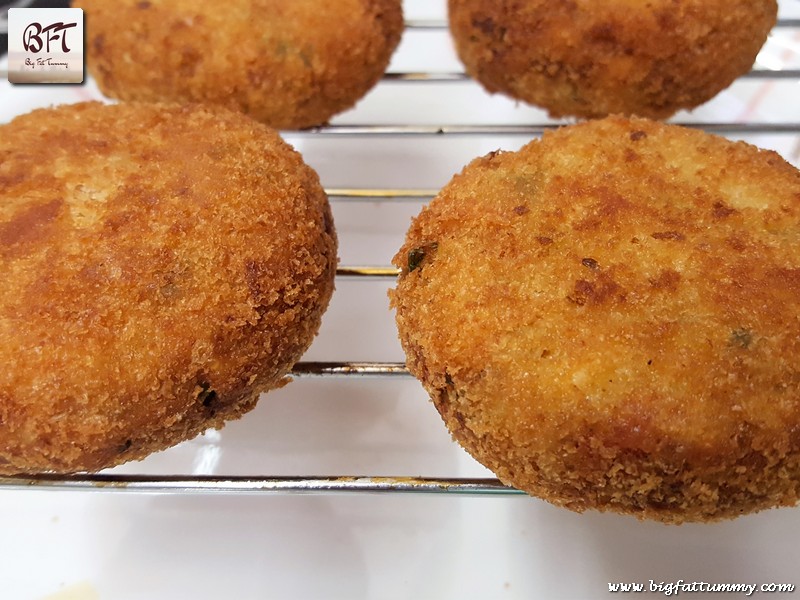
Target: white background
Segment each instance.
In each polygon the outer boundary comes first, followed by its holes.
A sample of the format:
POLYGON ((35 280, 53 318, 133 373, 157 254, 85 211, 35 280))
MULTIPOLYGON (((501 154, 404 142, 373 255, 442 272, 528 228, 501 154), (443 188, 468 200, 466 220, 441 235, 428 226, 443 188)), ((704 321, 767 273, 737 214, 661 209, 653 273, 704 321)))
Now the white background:
MULTIPOLYGON (((666 526, 608 514, 574 514, 528 497, 378 496, 146 495, 108 491, 86 492, 0 491, 0 600, 37 600, 45 597, 93 599, 407 598, 460 599, 604 598, 610 581, 790 582, 800 586, 800 509, 780 509, 712 525, 666 526)), ((263 397, 257 408, 242 420, 136 464, 124 466, 120 472, 246 475, 396 475, 453 477, 490 475, 454 444, 420 386, 413 380, 302 380, 263 397)), ((523 136, 471 136, 339 138, 286 134, 330 187, 438 188, 473 157, 498 148, 514 149, 529 140, 523 136)), ((498 124, 546 122, 544 112, 486 94, 475 83, 385 83, 380 84, 356 109, 335 119, 337 124, 498 124)), ((321 333, 308 355, 309 360, 403 360, 385 293, 391 282, 341 280, 321 333)), ((388 264, 420 203, 333 202, 343 264, 388 264)), ((742 80, 695 113, 676 115, 674 121, 800 122, 800 83, 796 80, 747 80, 742 80)), ((100 97, 94 86, 13 86, 0 81, 0 123, 38 106, 100 97)), ((407 34, 390 70, 459 70, 446 33, 413 31, 407 34)), ((800 31, 779 31, 759 57, 762 68, 800 67, 800 31)), ((800 161, 797 135, 742 136, 778 151, 797 165, 800 161)), ((444 0, 406 1, 408 18, 443 18, 444 0)), ((800 18, 800 1, 783 1, 782 16, 800 18)))

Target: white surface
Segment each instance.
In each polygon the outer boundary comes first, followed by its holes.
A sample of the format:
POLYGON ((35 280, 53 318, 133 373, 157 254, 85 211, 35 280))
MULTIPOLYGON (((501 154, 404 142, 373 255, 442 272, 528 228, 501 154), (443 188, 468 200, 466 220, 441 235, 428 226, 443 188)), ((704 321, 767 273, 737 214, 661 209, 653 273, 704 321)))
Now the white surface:
MULTIPOLYGON (((800 509, 781 509, 718 524, 670 527, 612 515, 570 513, 526 497, 459 498, 440 496, 159 496, 0 490, 0 600, 37 600, 56 593, 58 598, 104 599, 407 598, 458 599, 604 598, 610 582, 701 581, 720 583, 800 582, 800 509)), ((133 473, 193 473, 281 475, 378 475, 483 476, 488 473, 451 442, 434 408, 415 381, 305 380, 263 397, 257 409, 238 422, 118 471, 133 473)), ((471 158, 499 147, 513 149, 528 140, 518 137, 317 138, 287 134, 329 187, 440 187, 471 158)), ((486 94, 474 83, 432 85, 384 83, 337 123, 529 123, 543 121, 543 112, 486 94)), ((403 360, 386 296, 387 282, 341 281, 308 360, 403 360)), ((420 204, 333 203, 343 264, 387 264, 420 204)), ((759 122, 800 121, 800 83, 745 80, 690 115, 679 115, 676 120, 735 121, 745 117, 759 122)), ((12 86, 0 81, 0 123, 40 105, 100 97, 95 87, 12 86)), ((392 70, 458 70, 446 36, 418 31, 406 37, 392 70)), ((762 54, 763 61, 800 66, 800 31, 781 31, 762 54)), ((800 160, 797 136, 773 135, 750 140, 776 149, 796 165, 800 160)), ((444 0, 406 1, 409 18, 442 18, 444 0)), ((798 0, 786 0, 780 8, 784 17, 800 17, 798 0)))

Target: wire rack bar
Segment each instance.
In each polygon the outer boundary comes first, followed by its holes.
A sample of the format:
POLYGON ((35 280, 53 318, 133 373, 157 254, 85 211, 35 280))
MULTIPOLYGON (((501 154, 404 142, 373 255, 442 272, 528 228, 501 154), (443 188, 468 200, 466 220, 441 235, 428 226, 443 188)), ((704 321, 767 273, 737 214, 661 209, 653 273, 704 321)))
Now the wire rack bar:
MULTIPOLYGON (((436 83, 468 82, 473 80, 470 76, 463 72, 390 72, 385 74, 382 79, 388 82, 413 82, 436 83)), ((758 68, 741 75, 741 79, 796 79, 800 77, 800 69, 794 68, 787 68, 777 70, 758 68)))
POLYGON ((472 80, 466 73, 462 72, 387 72, 382 76, 382 80, 388 82, 408 82, 437 83, 460 82, 467 82, 472 80))
MULTIPOLYGON (((522 125, 358 125, 331 125, 304 130, 286 132, 291 135, 338 136, 403 136, 484 135, 513 136, 520 135, 533 136, 542 135, 545 131, 553 130, 568 124, 568 122, 522 125)), ((720 135, 729 134, 800 134, 800 122, 767 123, 675 122, 671 124, 702 130, 720 135)))
POLYGON ((339 277, 362 278, 368 278, 372 279, 379 278, 395 279, 399 275, 399 270, 394 267, 388 266, 341 266, 337 268, 336 275, 339 277))
POLYGON ((330 199, 341 199, 373 201, 377 199, 382 201, 387 200, 395 200, 412 201, 427 200, 434 197, 438 194, 439 190, 433 189, 408 189, 386 188, 329 188, 325 190, 330 199))
POLYGON ((300 362, 294 366, 291 375, 298 378, 337 377, 397 377, 408 378, 412 377, 404 363, 388 362, 300 362))
POLYGON ((95 474, 60 475, 40 474, 27 476, 0 477, 0 489, 11 490, 89 491, 132 492, 162 494, 214 493, 227 494, 271 494, 398 493, 475 495, 522 495, 520 491, 506 486, 496 479, 466 478, 368 477, 353 476, 311 477, 216 476, 188 475, 159 476, 95 474))
POLYGON ((448 24, 446 20, 432 19, 431 20, 421 19, 413 20, 408 18, 405 22, 405 28, 412 30, 444 30, 448 29, 448 24))

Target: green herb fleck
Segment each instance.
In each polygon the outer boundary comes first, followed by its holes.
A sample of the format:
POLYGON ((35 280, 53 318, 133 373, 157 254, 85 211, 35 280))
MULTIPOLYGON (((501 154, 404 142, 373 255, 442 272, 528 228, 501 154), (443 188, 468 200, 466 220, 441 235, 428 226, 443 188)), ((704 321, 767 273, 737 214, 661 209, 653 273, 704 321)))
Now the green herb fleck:
POLYGON ((753 340, 752 334, 749 330, 742 328, 732 331, 730 338, 730 343, 745 349, 749 347, 753 340))
POLYGON ((591 258, 583 258, 581 262, 582 262, 582 265, 590 269, 595 270, 599 267, 598 263, 595 259, 591 258))
POLYGON ((438 243, 435 242, 423 245, 409 251, 408 256, 408 273, 412 272, 416 269, 421 266, 426 256, 434 252, 438 249, 438 243))
POLYGON ((210 407, 215 400, 217 396, 216 391, 210 388, 210 384, 206 382, 201 382, 199 385, 201 389, 197 397, 198 401, 202 403, 206 407, 210 407))

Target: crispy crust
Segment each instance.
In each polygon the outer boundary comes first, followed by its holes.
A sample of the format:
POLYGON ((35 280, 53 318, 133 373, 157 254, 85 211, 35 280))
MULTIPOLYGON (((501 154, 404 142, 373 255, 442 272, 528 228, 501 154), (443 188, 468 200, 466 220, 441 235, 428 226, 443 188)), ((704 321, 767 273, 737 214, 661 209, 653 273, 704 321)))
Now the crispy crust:
POLYGON ((403 271, 391 298, 410 370, 422 381, 456 440, 507 483, 572 510, 610 510, 673 523, 721 519, 774 506, 796 504, 800 486, 800 173, 775 154, 699 132, 644 120, 614 117, 558 130, 514 153, 495 153, 471 162, 415 219, 394 262, 403 271))
POLYGON ((35 111, 0 127, 0 272, 4 273, 0 309, 0 473, 92 471, 142 457, 236 418, 253 407, 260 392, 286 384, 285 374, 311 343, 332 293, 336 259, 336 240, 328 202, 316 175, 275 132, 245 116, 220 109, 136 104, 109 106, 91 103, 35 111))
POLYGON ((308 0, 288 2, 284 0, 233 0, 222 4, 192 0, 118 0, 74 0, 73 6, 85 9, 86 19, 88 67, 104 94, 125 100, 209 103, 244 112, 273 127, 290 129, 321 125, 336 114, 350 108, 375 85, 384 72, 401 37, 403 20, 400 0, 308 0))
POLYGON ((469 73, 491 93, 499 92, 547 109, 552 116, 600 117, 617 113, 664 119, 680 109, 691 109, 711 99, 751 67, 777 17, 777 0, 655 0, 644 4, 639 0, 560 0, 556 2, 544 0, 448 0, 450 24, 458 53, 469 73))

